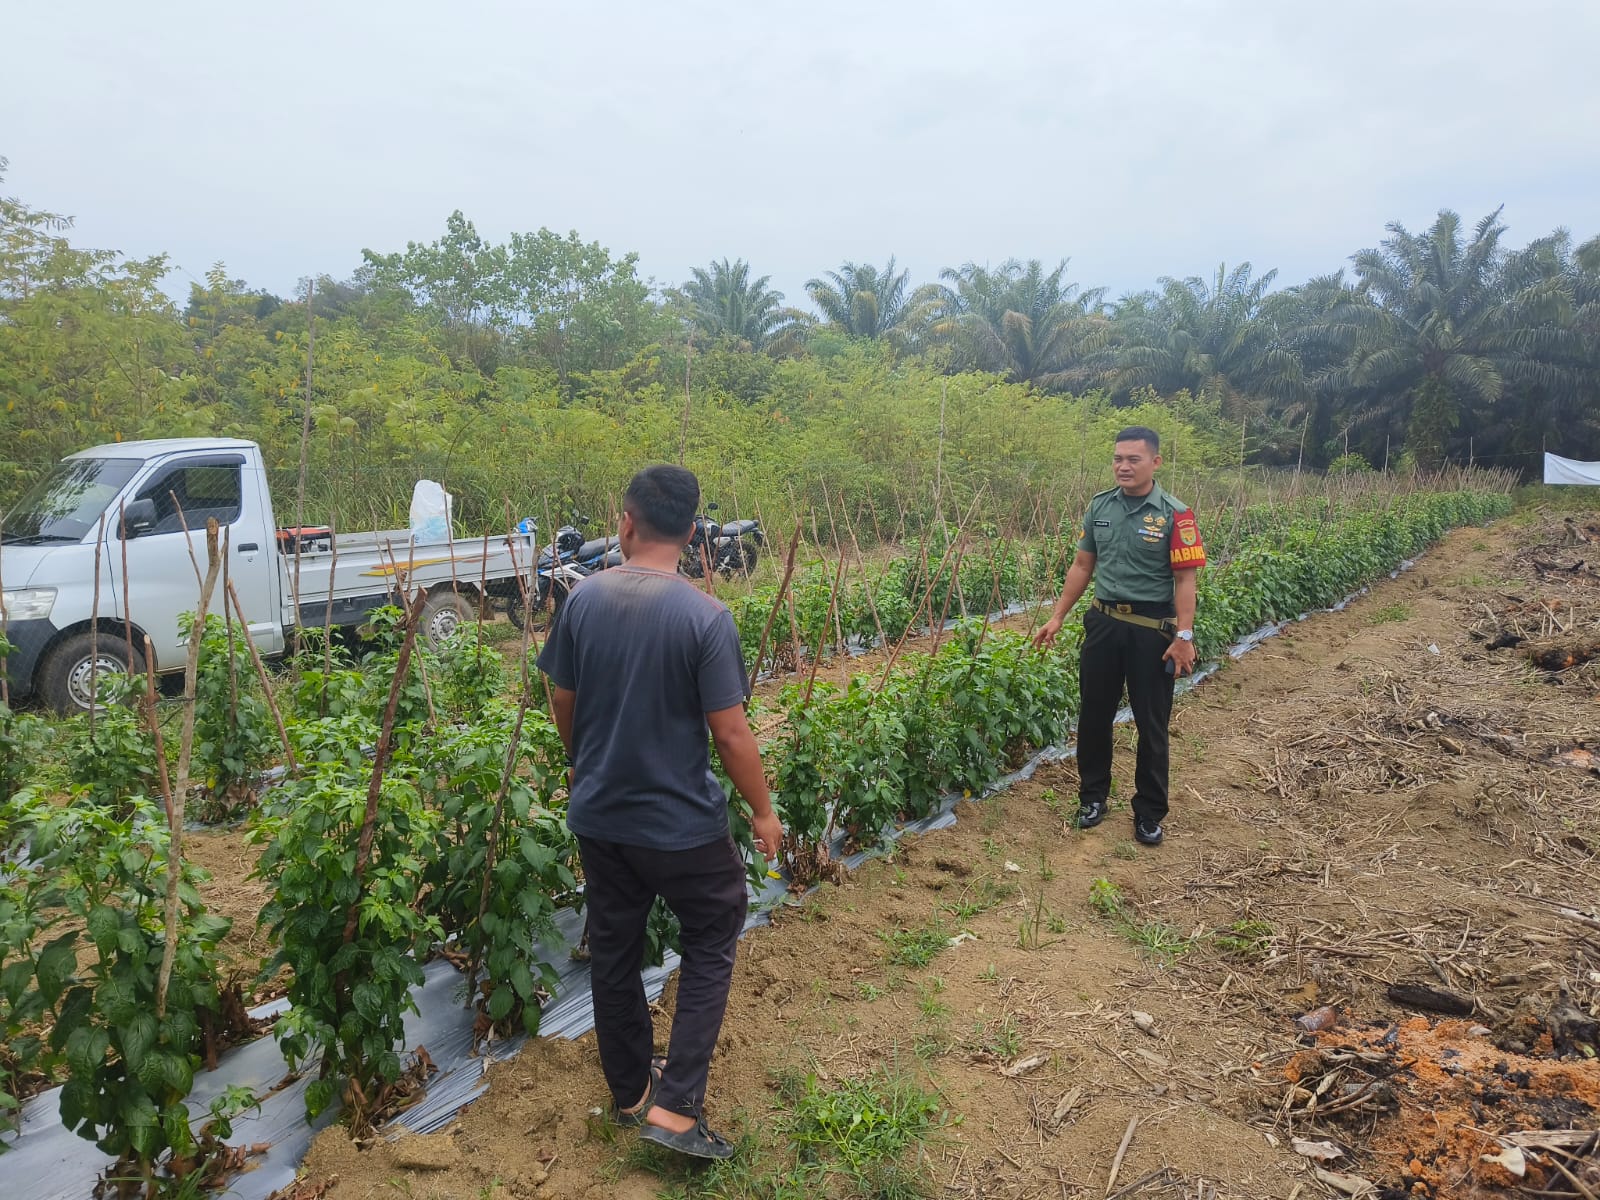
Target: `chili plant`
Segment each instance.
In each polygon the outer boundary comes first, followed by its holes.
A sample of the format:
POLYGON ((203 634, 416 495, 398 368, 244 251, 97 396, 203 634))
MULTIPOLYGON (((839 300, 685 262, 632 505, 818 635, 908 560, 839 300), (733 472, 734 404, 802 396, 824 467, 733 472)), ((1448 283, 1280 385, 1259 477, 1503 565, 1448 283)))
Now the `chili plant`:
POLYGON ((438 920, 416 906, 438 820, 423 804, 414 784, 392 772, 382 785, 367 860, 362 864, 360 844, 367 802, 367 784, 340 756, 315 764, 289 787, 279 814, 260 818, 250 838, 266 845, 254 876, 268 881, 274 892, 259 918, 279 947, 266 972, 288 965, 294 974, 287 994, 294 1008, 279 1021, 276 1034, 288 1060, 297 1067, 319 1058, 319 1076, 306 1090, 307 1118, 315 1118, 343 1094, 355 1129, 364 1129, 383 1111, 404 1068, 396 1047, 404 1044, 404 1013, 416 1011, 410 989, 423 981, 418 953, 441 935, 438 920))
POLYGON ((556 792, 565 785, 565 753, 552 721, 537 709, 525 712, 516 769, 507 781, 504 771, 516 710, 495 701, 477 724, 435 735, 424 750, 421 764, 426 796, 438 815, 434 845, 424 874, 428 908, 446 934, 455 934, 475 976, 480 966, 486 974, 469 998, 491 1025, 502 1028, 514 1021, 530 1034, 538 1033, 541 995, 553 989, 558 979, 545 947, 553 937, 555 909, 576 899, 576 844, 556 806, 556 792), (503 802, 498 799, 503 780, 507 785, 503 802))
POLYGON ((209 1165, 216 1138, 194 1133, 185 1102, 208 1039, 221 1028, 215 949, 230 927, 228 919, 205 913, 195 886, 206 875, 185 865, 180 878, 178 942, 164 996, 159 978, 163 956, 168 832, 158 808, 137 797, 117 806, 24 811, 31 858, 38 865, 31 900, 36 923, 31 953, 5 968, 7 1002, 18 996, 27 1016, 42 1012, 51 1025, 47 1051, 68 1071, 59 1102, 62 1123, 116 1159, 106 1178, 113 1195, 154 1195, 209 1165))

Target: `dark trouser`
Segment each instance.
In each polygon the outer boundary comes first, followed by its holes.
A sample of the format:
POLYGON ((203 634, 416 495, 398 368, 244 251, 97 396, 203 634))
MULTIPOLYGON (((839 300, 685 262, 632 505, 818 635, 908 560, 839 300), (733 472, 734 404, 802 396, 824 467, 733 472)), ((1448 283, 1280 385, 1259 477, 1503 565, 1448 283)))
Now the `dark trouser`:
POLYGON ((698 1117, 705 1095, 709 1066, 724 1016, 739 937, 748 907, 745 867, 730 837, 684 851, 662 851, 579 836, 578 840, 584 870, 595 1025, 603 1072, 618 1107, 632 1108, 646 1091, 653 1046, 653 1028, 641 976, 647 917, 658 894, 680 921, 682 950, 677 999, 666 1068, 654 1104, 675 1112, 698 1117))
POLYGON ((1091 607, 1084 619, 1084 636, 1080 658, 1080 710, 1078 726, 1078 759, 1080 775, 1080 803, 1109 800, 1113 758, 1113 724, 1125 686, 1139 736, 1132 810, 1136 818, 1159 825, 1168 812, 1169 725, 1175 682, 1162 657, 1171 641, 1164 632, 1115 619, 1091 607))

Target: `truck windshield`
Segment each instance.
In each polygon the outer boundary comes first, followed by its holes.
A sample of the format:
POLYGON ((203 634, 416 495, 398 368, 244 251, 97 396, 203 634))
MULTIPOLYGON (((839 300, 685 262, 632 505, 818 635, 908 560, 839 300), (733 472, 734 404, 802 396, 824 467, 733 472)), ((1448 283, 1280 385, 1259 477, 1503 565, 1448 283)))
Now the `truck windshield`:
POLYGON ((102 513, 143 464, 139 459, 92 459, 76 458, 63 461, 29 490, 17 504, 5 514, 2 531, 5 543, 63 541, 78 541, 95 529, 102 513))

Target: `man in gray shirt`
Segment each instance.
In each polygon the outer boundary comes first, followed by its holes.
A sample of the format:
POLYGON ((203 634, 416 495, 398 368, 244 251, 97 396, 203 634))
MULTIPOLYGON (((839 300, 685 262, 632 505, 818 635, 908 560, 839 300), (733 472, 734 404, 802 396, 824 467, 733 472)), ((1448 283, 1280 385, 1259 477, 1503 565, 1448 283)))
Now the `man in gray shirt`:
POLYGON ((726 796, 710 768, 709 741, 713 740, 729 777, 752 810, 756 848, 771 861, 780 849, 783 833, 770 801, 761 758, 744 709, 749 692, 737 630, 728 608, 676 573, 681 550, 689 538, 700 497, 696 476, 680 467, 656 466, 636 474, 625 495, 619 533, 625 563, 580 582, 566 601, 538 662, 553 684, 553 715, 573 765, 567 823, 578 840, 584 871, 595 1024, 602 1066, 620 1123, 644 1127, 641 1136, 691 1156, 725 1158, 734 1146, 707 1127, 702 1115, 709 1065, 725 1012, 737 944, 748 906, 744 863, 730 835, 726 796), (682 965, 668 1055, 652 1059, 654 1033, 641 977, 648 913, 659 895, 681 922, 682 965))

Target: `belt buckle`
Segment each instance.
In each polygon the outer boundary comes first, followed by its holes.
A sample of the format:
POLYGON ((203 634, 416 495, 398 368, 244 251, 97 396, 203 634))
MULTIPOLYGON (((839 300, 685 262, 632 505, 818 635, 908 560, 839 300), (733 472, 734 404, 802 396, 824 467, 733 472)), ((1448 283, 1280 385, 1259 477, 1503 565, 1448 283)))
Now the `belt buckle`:
POLYGON ((1133 610, 1132 605, 1127 603, 1119 603, 1114 606, 1117 612, 1123 614, 1132 614, 1133 610))

